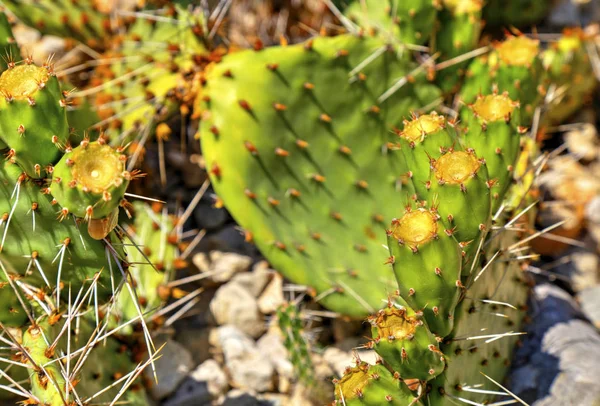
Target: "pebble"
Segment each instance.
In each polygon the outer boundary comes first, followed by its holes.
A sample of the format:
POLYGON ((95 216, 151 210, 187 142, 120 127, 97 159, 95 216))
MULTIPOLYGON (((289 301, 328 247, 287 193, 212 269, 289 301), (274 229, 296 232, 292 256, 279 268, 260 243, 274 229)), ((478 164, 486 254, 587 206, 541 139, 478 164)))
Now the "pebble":
POLYGON ((216 338, 219 349, 223 352, 225 365, 230 374, 232 386, 240 389, 244 389, 259 392, 265 392, 273 389, 274 385, 273 379, 275 370, 269 359, 257 347, 252 338, 231 324, 217 328, 215 340, 216 338))
MULTIPOLYGON (((149 381, 153 383, 150 389, 151 396, 156 400, 163 399, 175 392, 178 387, 185 379, 194 366, 192 356, 186 348, 174 340, 168 339, 165 344, 160 353, 161 357, 155 361, 156 370, 158 378, 158 383, 154 383, 152 367, 145 368, 144 373, 149 381)), ((162 343, 155 342, 157 347, 162 343)))
POLYGON ((250 257, 230 252, 212 251, 208 253, 202 252, 194 255, 192 261, 198 270, 206 275, 211 280, 218 283, 223 283, 228 281, 237 273, 244 272, 248 270, 252 262, 250 257))
POLYGON ((251 272, 238 273, 232 277, 231 281, 247 289, 254 297, 258 298, 265 289, 265 287, 273 277, 276 272, 270 269, 266 261, 261 261, 254 266, 251 272))
POLYGON ((243 332, 254 338, 260 337, 266 331, 266 324, 259 310, 256 298, 243 286, 232 281, 218 288, 210 304, 210 310, 215 319, 216 323, 220 325, 230 324, 235 326, 243 332))
POLYGON ((271 314, 276 312, 276 310, 286 302, 284 297, 283 290, 283 278, 279 273, 275 273, 271 281, 262 294, 258 300, 258 306, 260 310, 263 314, 271 314))

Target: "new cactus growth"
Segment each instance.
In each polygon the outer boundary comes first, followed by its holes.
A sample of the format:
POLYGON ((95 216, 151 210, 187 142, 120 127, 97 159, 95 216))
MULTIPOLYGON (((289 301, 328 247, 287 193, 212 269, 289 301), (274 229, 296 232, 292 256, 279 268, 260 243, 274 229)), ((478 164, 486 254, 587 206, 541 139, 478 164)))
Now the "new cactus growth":
POLYGON ((532 120, 535 108, 540 104, 546 91, 546 72, 542 63, 538 40, 529 38, 524 35, 510 36, 504 41, 494 45, 494 50, 489 54, 477 58, 470 64, 466 74, 465 82, 459 93, 463 102, 467 104, 473 103, 479 94, 489 94, 495 87, 500 93, 507 92, 510 99, 519 101, 522 111, 521 115, 523 125, 530 125, 532 120))
MULTIPOLYGON (((126 170, 125 164, 127 157, 121 149, 115 149, 108 145, 104 141, 90 142, 86 140, 76 147, 66 151, 54 168, 52 176, 53 182, 50 188, 50 193, 62 207, 64 215, 71 213, 90 222, 90 230, 94 230, 95 221, 111 216, 116 216, 112 213, 121 205, 129 182, 132 178, 132 174, 126 170)), ((98 233, 92 231, 91 236, 96 237, 100 234, 99 240, 112 230, 107 224, 109 228, 106 232, 98 233)))
POLYGON ((67 103, 61 91, 51 65, 40 67, 34 65, 29 61, 27 63, 9 67, 0 77, 0 128, 2 141, 9 147, 8 156, 10 161, 18 164, 31 178, 40 178, 44 176, 52 164, 56 162, 69 137, 69 128, 66 116, 66 109, 67 103))

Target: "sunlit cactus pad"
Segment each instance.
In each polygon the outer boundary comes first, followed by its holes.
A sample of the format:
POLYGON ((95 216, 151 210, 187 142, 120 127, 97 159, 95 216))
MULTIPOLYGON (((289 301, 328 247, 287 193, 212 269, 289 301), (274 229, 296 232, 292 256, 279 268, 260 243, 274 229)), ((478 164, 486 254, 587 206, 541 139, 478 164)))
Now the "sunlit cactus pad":
POLYGON ((394 150, 395 135, 392 130, 413 112, 431 105, 440 92, 418 75, 405 78, 416 66, 396 57, 396 50, 377 38, 346 35, 333 38, 318 38, 304 44, 231 54, 208 72, 206 86, 202 93, 201 142, 214 188, 234 217, 274 266, 295 282, 314 287, 316 299, 332 309, 354 316, 365 316, 383 305, 382 298, 396 289, 391 270, 385 266, 385 225, 400 211, 414 192, 409 184, 400 151, 394 150))

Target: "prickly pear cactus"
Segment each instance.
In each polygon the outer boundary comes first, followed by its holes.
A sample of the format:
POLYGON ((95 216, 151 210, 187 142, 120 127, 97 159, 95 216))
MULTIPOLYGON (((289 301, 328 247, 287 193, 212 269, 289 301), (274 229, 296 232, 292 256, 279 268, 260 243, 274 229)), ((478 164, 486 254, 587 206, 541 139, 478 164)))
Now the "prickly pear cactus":
POLYGON ((287 303, 280 306, 276 312, 277 324, 283 337, 283 343, 289 354, 289 358, 293 365, 298 379, 306 385, 310 386, 314 384, 314 370, 311 355, 310 345, 305 335, 304 327, 304 323, 299 310, 293 303, 287 303))
POLYGON ((397 58, 395 49, 376 37, 345 35, 333 38, 316 38, 304 44, 231 54, 207 73, 207 82, 201 96, 202 119, 200 135, 213 186, 234 217, 278 270, 295 282, 313 287, 315 298, 329 308, 354 316, 363 317, 380 307, 382 294, 396 290, 392 274, 382 260, 372 261, 382 253, 385 226, 414 193, 401 151, 397 150, 393 130, 413 111, 435 103, 439 93, 410 62, 397 58))
POLYGON ((476 48, 483 26, 482 14, 483 0, 443 0, 443 9, 439 12, 434 41, 434 50, 440 53, 440 61, 445 61, 448 66, 436 73, 436 82, 445 93, 457 91, 461 80, 470 61, 468 60, 453 62, 452 59, 463 57, 476 48))
POLYGON ((396 0, 372 0, 360 1, 350 2, 344 13, 351 21, 357 23, 359 27, 368 29, 373 32, 381 32, 398 38, 400 44, 419 45, 426 43, 432 35, 437 12, 440 7, 440 0, 414 0, 410 1, 396 0))
POLYGON ((461 100, 468 104, 473 103, 479 94, 489 94, 494 88, 501 93, 507 92, 511 99, 519 101, 522 111, 521 115, 523 125, 530 125, 533 117, 535 108, 541 103, 546 92, 546 74, 541 57, 539 40, 533 39, 524 35, 508 36, 505 41, 495 44, 492 52, 476 59, 468 67, 464 84, 459 93, 461 100))
POLYGON ((71 315, 64 319, 46 317, 32 325, 24 332, 22 342, 23 350, 21 357, 23 362, 30 367, 29 374, 32 398, 30 401, 49 406, 60 406, 73 403, 86 404, 101 402, 113 402, 120 400, 133 405, 146 405, 147 401, 143 389, 139 383, 129 388, 126 392, 122 390, 123 384, 129 379, 133 380, 136 376, 130 377, 135 368, 131 353, 112 336, 99 343, 99 334, 103 331, 97 329, 91 317, 75 317, 71 315))
POLYGON ((522 318, 528 288, 518 260, 524 245, 504 228, 512 213, 502 204, 512 182, 524 132, 541 96, 537 89, 544 76, 536 41, 521 37, 510 38, 489 55, 473 63, 461 94, 466 103, 458 113, 459 121, 428 111, 441 93, 423 80, 425 66, 415 69, 406 58, 397 59, 380 37, 344 35, 332 38, 316 38, 304 44, 231 54, 209 70, 202 96, 200 138, 213 185, 226 206, 273 265, 293 281, 313 287, 316 300, 339 313, 360 316, 370 309, 373 340, 368 344, 382 359, 374 367, 361 361, 337 381, 335 395, 341 405, 416 404, 441 405, 456 401, 488 402, 501 392, 495 382, 502 381, 522 318), (387 240, 381 241, 380 223, 386 224, 387 240), (382 242, 389 250, 381 252, 382 242))
POLYGON ((581 29, 566 29, 560 39, 551 45, 543 54, 543 62, 548 71, 551 84, 548 88, 552 90, 550 100, 544 120, 544 124, 559 124, 577 111, 588 99, 597 86, 597 81, 590 63, 586 47, 592 36, 581 29))
POLYGON ((2 3, 25 24, 37 29, 44 34, 54 35, 78 40, 93 48, 103 45, 101 40, 108 32, 112 31, 110 16, 114 2, 98 0, 80 0, 76 1, 64 0, 37 0, 33 1, 13 0, 6 0, 2 3))

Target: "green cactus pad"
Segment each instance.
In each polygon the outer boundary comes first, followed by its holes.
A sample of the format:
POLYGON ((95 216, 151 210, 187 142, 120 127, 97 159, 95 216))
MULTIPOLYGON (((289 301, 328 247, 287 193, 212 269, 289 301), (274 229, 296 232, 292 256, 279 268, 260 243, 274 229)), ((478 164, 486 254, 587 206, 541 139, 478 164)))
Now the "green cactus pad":
POLYGON ((335 405, 358 406, 356 405, 371 406, 385 405, 402 406, 424 406, 419 400, 397 376, 391 374, 387 368, 382 364, 370 365, 364 362, 357 361, 357 365, 352 368, 347 368, 344 375, 339 381, 335 381, 335 405))
POLYGON ((32 64, 16 65, 3 72, 0 78, 0 134, 1 139, 10 149, 8 157, 10 161, 19 164, 28 175, 33 178, 41 178, 48 167, 56 162, 69 137, 69 129, 66 116, 66 103, 63 98, 58 81, 53 75, 51 66, 39 67, 32 64))
POLYGON ((392 258, 392 265, 398 284, 400 295, 412 309, 422 311, 426 322, 430 330, 439 337, 444 337, 449 334, 453 326, 454 310, 458 301, 461 287, 461 266, 462 258, 458 244, 451 232, 439 224, 440 217, 435 211, 423 208, 407 209, 401 218, 392 220, 388 235, 388 245, 392 258))
MULTIPOLYGON (((5 275, 10 275, 24 298, 37 290, 42 298, 46 295, 55 295, 57 281, 62 285, 61 296, 63 300, 68 296, 68 285, 74 293, 85 285, 84 290, 90 285, 96 273, 100 273, 96 287, 99 302, 105 302, 112 294, 113 284, 118 284, 121 277, 117 265, 107 254, 104 243, 91 239, 85 229, 71 220, 60 222, 57 218, 60 211, 32 180, 27 177, 17 165, 4 162, 0 168, 0 201, 2 248, 0 256, 6 272, 0 273, 0 302, 3 308, 0 314, 1 322, 11 325, 20 325, 26 318, 26 314, 5 275)), ((35 305, 35 300, 31 299, 31 305, 35 305)))
POLYGON ((492 189, 492 211, 495 212, 499 207, 504 195, 510 186, 515 164, 520 150, 520 135, 525 132, 526 128, 520 126, 521 118, 519 104, 510 99, 507 94, 493 94, 485 96, 479 96, 473 104, 462 110, 461 117, 468 128, 464 136, 464 144, 469 148, 474 149, 478 157, 484 159, 489 177, 493 184, 492 189))
MULTIPOLYGON (((140 249, 128 249, 128 256, 133 264, 128 269, 136 287, 139 308, 145 315, 155 311, 161 307, 167 299, 163 293, 169 293, 164 285, 170 281, 175 275, 175 271, 179 268, 178 261, 178 234, 173 232, 176 224, 176 218, 163 212, 153 210, 148 204, 136 202, 133 205, 135 215, 133 231, 133 239, 140 249)), ((130 320, 138 316, 138 309, 134 306, 131 294, 125 290, 121 290, 118 302, 119 319, 124 320, 130 320)))
POLYGON ((521 106, 522 124, 529 127, 535 110, 541 102, 545 93, 547 76, 540 57, 539 41, 527 37, 523 35, 509 37, 504 41, 496 45, 491 53, 475 59, 469 66, 464 84, 459 94, 462 101, 467 104, 473 103, 480 94, 486 95, 493 91, 506 92, 511 99, 519 102, 521 106))
MULTIPOLYGON (((520 262, 507 254, 503 254, 490 265, 469 288, 466 297, 460 304, 455 313, 455 331, 440 346, 446 357, 448 366, 444 373, 432 382, 432 389, 427 396, 430 405, 445 405, 453 402, 448 398, 457 397, 481 404, 493 401, 508 401, 514 399, 509 395, 498 398, 494 394, 477 392, 479 390, 503 392, 502 388, 481 374, 483 373, 497 382, 503 384, 504 377, 509 368, 514 347, 522 330, 522 321, 526 314, 526 304, 529 288, 526 282, 528 278, 523 270, 520 262)), ((518 241, 519 236, 511 232, 505 233, 495 238, 487 248, 489 260, 494 253, 518 241)))
POLYGON ((405 120, 403 130, 399 132, 400 140, 400 145, 407 167, 411 170, 408 174, 418 195, 422 199, 426 199, 430 187, 428 183, 431 170, 431 161, 438 158, 442 153, 452 148, 456 145, 458 139, 454 129, 454 124, 446 120, 446 118, 434 112, 433 113, 422 115, 418 117, 413 117, 411 121, 405 120))
POLYGON ((257 246, 275 267, 293 281, 313 287, 317 298, 327 307, 355 317, 362 317, 382 306, 381 299, 396 289, 392 274, 385 264, 385 251, 380 247, 386 241, 380 237, 386 224, 414 193, 405 175, 407 171, 401 152, 395 150, 393 128, 409 117, 411 111, 429 104, 440 94, 436 88, 427 84, 422 76, 414 76, 414 83, 406 83, 388 98, 381 98, 389 88, 413 68, 412 64, 397 58, 392 48, 378 38, 345 35, 333 38, 317 38, 304 44, 231 54, 209 71, 201 103, 203 109, 200 135, 204 154, 213 186, 235 219, 253 238, 257 246), (367 58, 378 52, 379 56, 366 64, 367 58))
POLYGON ((111 1, 93 0, 37 0, 33 1, 11 0, 4 0, 3 4, 25 24, 38 30, 44 34, 74 38, 94 48, 100 45, 97 40, 111 31, 111 22, 109 18, 110 6, 111 1))
POLYGON ((547 125, 555 125, 563 122, 572 115, 585 103, 589 100, 592 93, 597 88, 597 82, 586 48, 586 43, 591 40, 582 29, 571 29, 565 31, 559 40, 551 45, 543 54, 543 62, 549 73, 551 84, 555 86, 553 97, 548 106, 548 110, 544 116, 543 123, 547 125))
MULTIPOLYGON (((477 46, 483 25, 481 17, 482 12, 483 0, 443 0, 443 8, 439 13, 434 47, 436 52, 440 52, 440 61, 446 61, 474 50, 477 46)), ((451 93, 455 92, 470 61, 467 60, 450 66, 436 73, 436 82, 445 93, 451 93)))
MULTIPOLYGON (((71 328, 69 332, 65 331, 66 318, 51 318, 45 317, 35 325, 28 328, 23 335, 23 346, 29 355, 21 357, 29 364, 34 364, 29 373, 32 394, 38 398, 44 406, 62 406, 74 402, 75 392, 78 399, 87 400, 91 403, 111 403, 122 387, 124 380, 110 388, 113 383, 132 371, 135 367, 131 353, 126 346, 111 336, 90 348, 86 348, 91 341, 98 339, 98 331, 94 320, 88 316, 81 316, 71 321, 71 328), (73 374, 74 368, 81 361, 82 367, 69 383, 68 391, 65 377, 66 367, 55 359, 71 355, 69 372, 73 374), (73 355, 80 353, 85 348, 85 360, 73 355)), ((146 405, 148 401, 140 384, 135 382, 119 400, 132 405, 146 405)))
POLYGON ((65 215, 70 213, 87 220, 104 218, 112 214, 119 207, 132 175, 125 169, 126 155, 102 142, 91 142, 85 141, 80 145, 66 152, 54 168, 53 175, 53 182, 50 188, 51 194, 61 206, 65 215))
POLYGON ((437 10, 437 0, 413 0, 409 1, 401 0, 363 0, 355 1, 348 6, 344 13, 349 19, 355 22, 363 29, 381 32, 385 35, 392 35, 398 38, 400 43, 417 45, 424 44, 430 39, 434 28, 437 10))
POLYGON ((444 356, 439 349, 439 344, 437 340, 420 319, 419 315, 408 315, 407 309, 397 308, 391 302, 386 309, 382 309, 375 315, 371 316, 367 319, 371 324, 373 341, 368 345, 382 357, 393 370, 399 373, 403 379, 417 379, 421 381, 426 381, 434 378, 444 370, 445 364, 444 356))
POLYGON ((6 15, 0 9, 0 72, 4 71, 8 66, 9 63, 14 63, 20 61, 21 59, 20 51, 14 39, 11 27, 6 15))

